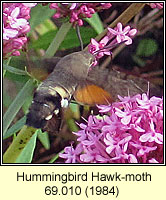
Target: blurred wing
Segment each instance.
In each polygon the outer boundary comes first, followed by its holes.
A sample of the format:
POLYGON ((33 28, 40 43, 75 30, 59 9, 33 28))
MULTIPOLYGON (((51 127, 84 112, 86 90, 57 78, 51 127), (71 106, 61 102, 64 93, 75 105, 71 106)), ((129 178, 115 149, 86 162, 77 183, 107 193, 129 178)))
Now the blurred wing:
POLYGON ((53 72, 54 69, 56 65, 60 60, 62 58, 56 57, 50 57, 52 58, 47 58, 41 59, 37 58, 33 58, 29 59, 28 57, 28 62, 27 64, 28 68, 28 72, 34 77, 38 80, 42 81, 46 79, 51 72, 53 72))
POLYGON ((125 73, 114 70, 102 69, 97 66, 95 68, 90 71, 88 75, 87 80, 98 86, 102 88, 110 94, 112 98, 112 101, 114 101, 118 100, 118 95, 122 96, 122 97, 130 95, 131 96, 133 96, 137 94, 147 93, 148 89, 148 85, 149 86, 150 94, 150 96, 154 96, 153 95, 157 96, 161 96, 161 91, 158 87, 151 83, 148 83, 148 81, 142 78, 125 74, 125 73))
POLYGON ((73 95, 76 101, 81 104, 91 105, 100 104, 108 104, 112 102, 112 98, 110 94, 106 91, 100 87, 99 87, 96 85, 89 83, 84 83, 86 84, 82 84, 77 87, 75 92, 74 95, 73 95))

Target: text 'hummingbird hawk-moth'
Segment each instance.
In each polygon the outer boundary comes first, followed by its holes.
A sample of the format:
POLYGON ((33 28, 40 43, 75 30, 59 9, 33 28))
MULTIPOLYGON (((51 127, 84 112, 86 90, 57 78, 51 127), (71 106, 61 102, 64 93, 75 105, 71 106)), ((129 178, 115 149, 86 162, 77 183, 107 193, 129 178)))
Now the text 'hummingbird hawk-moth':
MULTIPOLYGON (((89 70, 95 59, 95 57, 87 51, 80 51, 78 52, 72 53, 60 59, 55 66, 53 72, 39 85, 34 94, 33 100, 31 105, 29 109, 29 113, 27 114, 26 125, 35 127, 36 128, 40 128, 45 130, 44 126, 45 127, 48 121, 52 119, 53 115, 57 117, 57 120, 60 120, 61 116, 61 108, 67 107, 73 95, 77 103, 84 104, 92 105, 99 104, 108 104, 117 100, 117 95, 124 96, 128 96, 128 92, 131 96, 140 93, 147 92, 148 88, 148 82, 143 79, 137 77, 131 78, 126 78, 124 74, 114 70, 110 69, 101 69, 97 66, 89 70)), ((150 86, 150 90, 153 94, 153 87, 150 86)), ((154 89, 155 93, 157 91, 154 89)))

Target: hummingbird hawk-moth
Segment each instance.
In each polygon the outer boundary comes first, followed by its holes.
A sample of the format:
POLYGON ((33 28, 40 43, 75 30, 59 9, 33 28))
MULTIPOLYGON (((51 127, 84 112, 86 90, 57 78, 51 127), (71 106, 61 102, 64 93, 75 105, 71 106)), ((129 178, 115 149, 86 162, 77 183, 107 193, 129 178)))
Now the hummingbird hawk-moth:
MULTIPOLYGON (((27 114, 26 125, 31 126, 45 130, 48 122, 55 116, 57 119, 55 120, 61 120, 62 107, 63 108, 67 107, 71 100, 73 96, 76 101, 81 104, 95 105, 96 104, 108 104, 112 102, 117 100, 117 95, 124 96, 128 96, 129 92, 130 96, 148 91, 148 83, 146 80, 136 77, 126 78, 126 75, 117 71, 110 69, 101 69, 97 66, 90 69, 95 59, 94 55, 90 54, 89 52, 84 50, 84 51, 75 52, 61 58, 56 64, 53 59, 52 64, 54 68, 53 72, 39 85, 34 94, 33 100, 31 105, 29 109, 29 113, 27 114)), ((158 92, 154 86, 150 84, 150 92, 155 95, 158 92)), ((52 59, 50 58, 50 64, 52 59)), ((47 63, 49 60, 47 58, 47 63)))

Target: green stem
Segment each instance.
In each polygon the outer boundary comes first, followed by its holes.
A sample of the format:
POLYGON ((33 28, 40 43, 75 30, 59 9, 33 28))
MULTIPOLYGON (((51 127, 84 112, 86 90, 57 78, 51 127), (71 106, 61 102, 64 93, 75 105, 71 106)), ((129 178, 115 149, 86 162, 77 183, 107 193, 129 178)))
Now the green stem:
MULTIPOLYGON (((9 65, 11 58, 10 56, 7 61, 8 62, 3 61, 3 65, 5 63, 7 65, 9 65)), ((3 66, 3 79, 5 77, 7 69, 6 71, 6 68, 5 70, 3 66)))
POLYGON ((70 29, 72 25, 72 23, 66 22, 67 23, 63 23, 56 35, 53 41, 52 41, 45 54, 45 57, 53 57, 56 52, 58 49, 60 45, 63 41, 65 37, 70 29))
POLYGON ((64 150, 61 151, 48 162, 49 163, 54 163, 59 157, 59 153, 64 153, 64 150))

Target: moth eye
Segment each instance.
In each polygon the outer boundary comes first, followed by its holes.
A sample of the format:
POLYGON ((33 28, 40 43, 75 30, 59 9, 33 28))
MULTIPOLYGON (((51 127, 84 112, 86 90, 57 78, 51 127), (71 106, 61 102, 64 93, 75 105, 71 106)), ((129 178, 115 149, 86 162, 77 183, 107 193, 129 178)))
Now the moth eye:
POLYGON ((49 115, 44 119, 46 120, 50 120, 51 119, 53 115, 49 115))
POLYGON ((65 107, 64 108, 68 107, 69 104, 67 99, 62 99, 61 102, 61 107, 65 107))
POLYGON ((46 104, 43 104, 43 106, 50 108, 50 106, 46 104))

